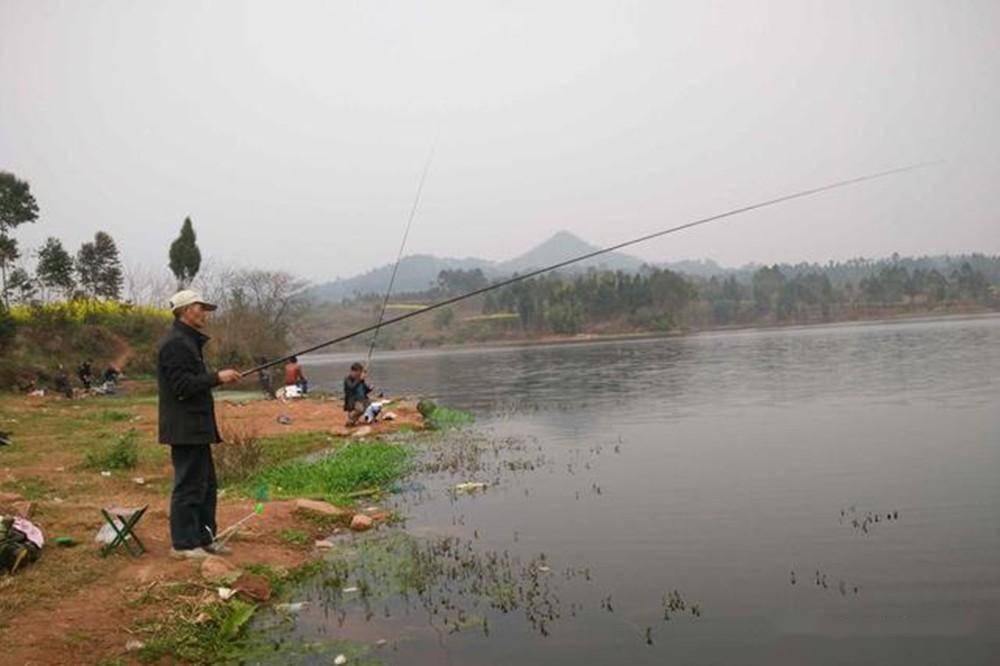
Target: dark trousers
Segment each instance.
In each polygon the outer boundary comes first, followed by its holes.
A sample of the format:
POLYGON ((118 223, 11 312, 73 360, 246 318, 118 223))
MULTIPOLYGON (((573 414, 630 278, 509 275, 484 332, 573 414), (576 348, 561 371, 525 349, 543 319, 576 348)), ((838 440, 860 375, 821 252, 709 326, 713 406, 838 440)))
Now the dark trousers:
POLYGON ((359 399, 355 401, 353 407, 348 412, 347 425, 351 426, 356 425, 358 421, 363 415, 365 411, 371 403, 371 399, 365 398, 363 399, 359 399))
POLYGON ((170 527, 172 544, 175 549, 189 549, 210 544, 217 531, 216 518, 217 483, 210 445, 171 445, 171 456, 174 472, 174 479, 170 512, 170 527))

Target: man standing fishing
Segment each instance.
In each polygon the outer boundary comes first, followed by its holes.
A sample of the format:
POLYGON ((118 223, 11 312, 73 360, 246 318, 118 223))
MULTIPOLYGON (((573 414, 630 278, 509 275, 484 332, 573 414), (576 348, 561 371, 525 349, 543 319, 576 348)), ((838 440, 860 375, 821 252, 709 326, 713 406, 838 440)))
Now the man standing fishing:
POLYGON ((239 370, 226 369, 215 372, 209 371, 204 363, 203 348, 209 338, 203 332, 210 314, 218 307, 207 302, 196 291, 184 290, 175 294, 168 302, 174 316, 173 325, 161 342, 158 350, 157 373, 159 400, 159 442, 170 445, 174 477, 170 508, 171 556, 178 559, 201 559, 212 553, 221 554, 229 550, 224 546, 215 546, 217 483, 210 445, 221 441, 215 417, 212 387, 238 381, 241 377, 239 370))

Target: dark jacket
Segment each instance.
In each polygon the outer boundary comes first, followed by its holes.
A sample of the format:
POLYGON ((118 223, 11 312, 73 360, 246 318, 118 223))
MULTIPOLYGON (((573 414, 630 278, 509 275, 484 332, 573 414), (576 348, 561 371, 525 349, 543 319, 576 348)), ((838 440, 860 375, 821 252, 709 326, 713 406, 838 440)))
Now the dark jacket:
POLYGON ((350 411, 354 409, 356 403, 365 401, 373 389, 369 386, 365 380, 361 379, 356 380, 348 376, 344 381, 344 411, 350 411))
POLYGON ((179 445, 191 445, 215 443, 221 441, 215 420, 214 401, 211 389, 219 383, 216 373, 208 371, 204 362, 202 348, 208 340, 207 336, 175 319, 173 326, 160 343, 158 354, 157 371, 159 398, 159 441, 164 444, 179 445))

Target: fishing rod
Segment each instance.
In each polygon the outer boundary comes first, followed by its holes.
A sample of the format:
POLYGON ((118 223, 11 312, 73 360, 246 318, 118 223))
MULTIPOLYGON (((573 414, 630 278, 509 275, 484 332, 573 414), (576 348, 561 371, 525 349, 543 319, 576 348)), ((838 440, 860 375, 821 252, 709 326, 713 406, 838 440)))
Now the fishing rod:
POLYGON ((435 152, 436 144, 432 146, 423 170, 405 228, 396 259, 379 313, 369 347, 366 362, 366 366, 370 369, 371 360, 394 284, 413 220, 417 210, 426 178, 435 152))
MULTIPOLYGON (((786 202, 857 184, 930 166, 940 162, 926 162, 887 170, 834 182, 740 207, 655 232, 599 249, 541 268, 507 278, 478 289, 446 299, 383 321, 382 326, 394 324, 408 319, 505 286, 627 247, 695 227, 786 202)), ((283 363, 294 356, 304 355, 376 330, 375 324, 314 345, 292 354, 241 372, 241 377, 283 363)))

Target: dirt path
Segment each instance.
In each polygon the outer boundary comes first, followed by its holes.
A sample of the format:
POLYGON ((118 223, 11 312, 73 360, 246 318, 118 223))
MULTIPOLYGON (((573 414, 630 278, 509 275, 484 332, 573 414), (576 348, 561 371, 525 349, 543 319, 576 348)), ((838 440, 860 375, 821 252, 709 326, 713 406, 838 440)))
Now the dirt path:
POLYGON ((111 366, 121 371, 125 371, 127 362, 134 356, 134 350, 128 340, 121 336, 112 334, 114 338, 117 349, 118 350, 110 363, 111 366))

